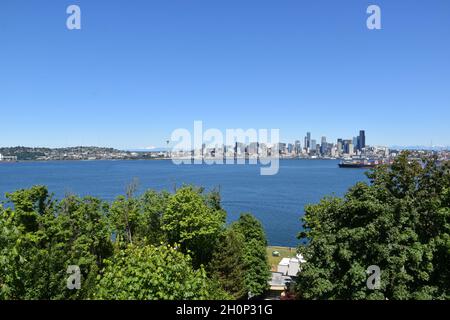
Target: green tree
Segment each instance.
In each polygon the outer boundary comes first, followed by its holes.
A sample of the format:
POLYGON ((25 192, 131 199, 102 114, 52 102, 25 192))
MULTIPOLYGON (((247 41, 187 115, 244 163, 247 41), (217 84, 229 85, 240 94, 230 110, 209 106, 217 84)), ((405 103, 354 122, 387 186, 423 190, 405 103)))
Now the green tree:
POLYGON ((268 288, 268 281, 270 277, 270 266, 268 262, 266 251, 267 241, 265 233, 261 223, 252 214, 242 214, 238 220, 233 226, 235 229, 243 235, 244 243, 243 251, 244 271, 244 281, 246 292, 256 296, 262 295, 268 288))
POLYGON ((218 237, 223 229, 225 222, 225 211, 208 206, 203 196, 192 187, 184 187, 177 190, 175 194, 170 197, 166 210, 162 217, 162 229, 166 234, 169 244, 173 245, 177 243, 180 244, 182 252, 191 254, 193 259, 194 267, 198 267, 202 264, 207 265, 211 259, 212 253, 218 237))
POLYGON ((102 260, 112 254, 110 235, 105 217, 107 205, 97 199, 89 197, 82 199, 72 196, 67 197, 60 202, 52 200, 45 187, 38 186, 27 190, 21 190, 7 195, 10 203, 7 209, 2 209, 0 213, 0 241, 1 245, 0 258, 0 298, 5 299, 78 299, 88 297, 95 286, 95 280, 97 272, 102 266, 102 260), (67 271, 69 265, 78 265, 81 270, 82 285, 81 290, 67 290, 67 271))
POLYGON ((298 248, 308 262, 303 267, 297 282, 298 297, 306 299, 450 299, 450 293, 450 198, 450 167, 448 162, 439 164, 435 159, 425 159, 421 162, 408 159, 408 153, 403 153, 391 167, 380 166, 368 174, 371 184, 359 183, 350 189, 344 198, 325 198, 318 204, 307 206, 303 220, 304 231, 299 236, 306 244, 298 248), (381 287, 378 291, 369 289, 366 284, 367 277, 366 270, 370 265, 377 265, 381 270, 381 287))
POLYGON ((148 190, 138 197, 134 195, 137 186, 134 181, 127 189, 127 196, 118 196, 111 205, 109 217, 114 230, 116 243, 117 245, 126 247, 129 244, 141 244, 139 245, 152 244, 157 245, 165 241, 165 234, 161 227, 161 219, 167 207, 170 195, 167 191, 157 192, 153 190, 148 190))
POLYGON ((151 190, 147 190, 140 198, 140 203, 142 215, 141 223, 138 230, 138 234, 140 238, 145 239, 144 243, 157 245, 162 242, 166 242, 165 234, 162 228, 162 217, 166 210, 170 197, 170 193, 166 191, 158 192, 151 190))
POLYGON ((107 266, 101 274, 96 294, 92 297, 98 299, 131 300, 187 300, 210 299, 221 299, 230 298, 208 278, 204 269, 193 270, 189 256, 170 246, 146 246, 142 247, 130 246, 125 250, 123 250, 106 262, 107 266))
POLYGON ((136 231, 142 223, 142 216, 139 209, 139 200, 134 197, 136 191, 138 187, 138 183, 135 178, 126 188, 126 196, 120 195, 112 204, 110 210, 110 219, 114 225, 116 240, 119 244, 123 242, 125 246, 128 244, 133 244, 133 240, 136 231))
POLYGON ((212 275, 213 278, 218 280, 224 290, 232 295, 235 299, 241 299, 247 296, 247 292, 245 286, 244 253, 244 249, 245 243, 243 235, 235 228, 228 228, 220 237, 219 241, 208 269, 212 275))

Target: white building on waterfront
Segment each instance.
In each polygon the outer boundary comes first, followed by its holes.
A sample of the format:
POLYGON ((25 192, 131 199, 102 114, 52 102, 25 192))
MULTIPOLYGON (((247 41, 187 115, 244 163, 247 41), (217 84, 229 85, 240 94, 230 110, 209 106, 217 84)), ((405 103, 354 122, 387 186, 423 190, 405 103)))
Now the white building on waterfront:
POLYGON ((280 262, 277 267, 277 272, 278 272, 284 275, 293 277, 297 276, 298 272, 301 271, 301 264, 306 262, 306 261, 301 254, 297 254, 297 256, 292 258, 283 258, 280 262))

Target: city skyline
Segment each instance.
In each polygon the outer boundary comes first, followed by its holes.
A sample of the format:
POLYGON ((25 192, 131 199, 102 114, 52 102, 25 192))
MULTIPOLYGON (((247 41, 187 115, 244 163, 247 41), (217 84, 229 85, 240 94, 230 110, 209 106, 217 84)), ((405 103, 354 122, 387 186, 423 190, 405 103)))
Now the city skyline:
POLYGON ((194 120, 202 120, 206 125, 223 131, 227 128, 279 128, 282 141, 303 140, 303 131, 312 131, 319 143, 322 135, 334 140, 340 137, 353 137, 355 129, 362 128, 370 132, 370 145, 403 146, 450 146, 450 90, 450 43, 444 39, 450 39, 450 1, 440 0, 424 3, 386 0, 341 2, 319 0, 314 2, 285 0, 281 3, 258 1, 208 1, 204 0, 160 2, 138 1, 129 6, 125 1, 110 2, 78 0, 82 15, 81 30, 67 30, 67 8, 74 1, 66 0, 47 3, 4 0, 0 13, 0 38, 3 44, 0 53, 0 105, 2 109, 1 146, 36 146, 59 147, 90 145, 129 149, 164 147, 174 129, 190 127, 194 120), (369 30, 366 26, 368 4, 378 4, 382 13, 382 30, 369 30))
MULTIPOLYGON (((38 145, 14 144, 16 145, 1 144, 0 148, 18 147, 41 148, 62 149, 76 147, 89 147, 112 148, 119 150, 130 151, 146 151, 170 149, 173 143, 171 141, 171 146, 167 146, 167 140, 163 140, 159 145, 136 147, 117 147, 113 145, 106 145, 98 144, 100 145, 89 144, 59 145, 38 145)), ((299 141, 302 149, 305 148, 305 142, 309 133, 310 135, 310 140, 319 146, 322 143, 324 137, 328 143, 336 143, 340 140, 353 140, 353 144, 356 148, 355 140, 356 136, 350 134, 349 136, 339 135, 333 135, 330 139, 330 136, 319 134, 315 134, 312 130, 308 130, 303 138, 300 133, 297 138, 289 139, 280 139, 280 143, 296 145, 299 141)), ((364 145, 389 147, 391 149, 414 149, 433 150, 450 149, 450 145, 438 145, 430 143, 429 145, 414 144, 404 145, 387 144, 373 143, 374 142, 367 143, 365 139, 364 140, 364 145)), ((359 130, 359 134, 362 132, 366 133, 366 130, 359 130)), ((250 143, 258 142, 256 141, 251 141, 250 143)), ((364 138, 366 138, 365 134, 364 138)))
POLYGON ((194 139, 190 135, 187 139, 192 140, 188 143, 182 139, 177 142, 184 141, 168 149, 168 157, 183 158, 182 159, 195 157, 223 159, 221 158, 238 157, 263 158, 276 155, 297 158, 346 158, 357 157, 388 158, 391 152, 387 146, 371 146, 366 143, 366 137, 365 130, 360 130, 357 136, 350 138, 338 138, 335 142, 328 140, 325 136, 321 136, 320 145, 309 131, 305 134, 303 147, 299 139, 293 142, 267 140, 265 134, 261 140, 257 137, 256 132, 240 133, 233 136, 233 133, 227 134, 227 140, 219 139, 220 143, 217 143, 217 138, 209 139, 205 142, 204 134, 202 140, 194 134, 194 139), (197 141, 194 145, 192 145, 192 141, 197 141), (253 136, 257 140, 252 140, 253 136))

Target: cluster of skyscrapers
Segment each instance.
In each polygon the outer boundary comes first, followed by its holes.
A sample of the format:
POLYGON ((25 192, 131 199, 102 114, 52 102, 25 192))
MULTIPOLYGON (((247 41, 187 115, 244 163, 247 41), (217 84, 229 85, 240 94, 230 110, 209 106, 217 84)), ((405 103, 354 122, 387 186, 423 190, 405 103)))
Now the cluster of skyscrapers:
POLYGON ((201 150, 181 151, 171 151, 171 157, 200 157, 204 158, 217 157, 232 157, 236 158, 247 157, 249 158, 273 156, 278 155, 284 158, 341 158, 364 157, 387 157, 390 150, 386 147, 374 147, 366 145, 366 136, 364 130, 360 130, 358 136, 348 139, 338 138, 336 142, 328 142, 325 136, 321 137, 320 142, 312 137, 311 132, 307 132, 302 145, 301 141, 297 140, 293 143, 284 143, 268 144, 256 142, 252 142, 247 144, 240 142, 236 142, 232 145, 228 146, 223 145, 210 147, 203 143, 201 150))
POLYGON ((359 135, 350 139, 346 139, 338 138, 336 143, 328 142, 326 137, 322 136, 319 143, 316 139, 313 139, 310 132, 307 132, 304 138, 303 147, 298 139, 294 144, 290 143, 287 144, 283 143, 279 143, 279 148, 280 154, 289 155, 327 157, 343 157, 347 156, 350 157, 356 155, 363 155, 367 151, 365 131, 360 129, 359 135))
MULTIPOLYGON (((304 153, 309 155, 334 156, 345 154, 349 155, 353 155, 358 153, 362 153, 366 147, 365 131, 360 129, 359 135, 350 139, 346 139, 338 138, 336 144, 328 142, 325 136, 322 136, 321 139, 320 144, 314 139, 311 138, 311 133, 308 131, 304 139, 304 153)), ((299 141, 296 142, 297 150, 299 150, 299 141)))

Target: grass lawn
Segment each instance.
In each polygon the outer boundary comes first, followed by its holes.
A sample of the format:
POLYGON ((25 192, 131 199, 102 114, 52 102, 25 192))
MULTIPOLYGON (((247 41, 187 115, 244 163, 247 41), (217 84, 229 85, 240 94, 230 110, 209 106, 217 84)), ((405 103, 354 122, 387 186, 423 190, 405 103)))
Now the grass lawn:
POLYGON ((282 258, 288 258, 295 257, 296 255, 296 248, 284 247, 272 246, 268 246, 266 249, 268 259, 269 263, 271 266, 273 271, 276 271, 278 263, 280 262, 282 258), (273 251, 278 251, 281 255, 278 257, 271 256, 273 251))

